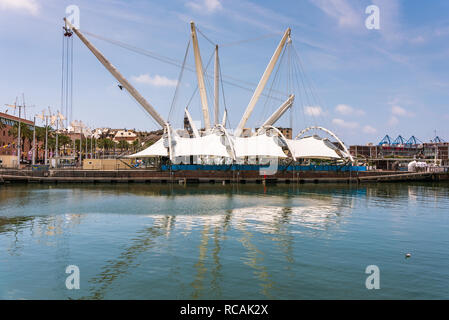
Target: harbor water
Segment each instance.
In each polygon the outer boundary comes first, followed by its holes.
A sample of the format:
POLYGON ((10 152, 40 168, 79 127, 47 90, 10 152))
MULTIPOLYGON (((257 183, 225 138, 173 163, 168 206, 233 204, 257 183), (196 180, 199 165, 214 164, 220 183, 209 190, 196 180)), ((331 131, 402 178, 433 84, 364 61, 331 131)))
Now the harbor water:
POLYGON ((445 299, 449 298, 449 184, 397 184, 336 185, 249 185, 91 184, 26 185, 14 184, 0 186, 0 299, 445 299), (79 269, 80 289, 68 289, 66 268, 72 265, 79 269), (379 289, 367 289, 367 266, 378 266, 379 289))

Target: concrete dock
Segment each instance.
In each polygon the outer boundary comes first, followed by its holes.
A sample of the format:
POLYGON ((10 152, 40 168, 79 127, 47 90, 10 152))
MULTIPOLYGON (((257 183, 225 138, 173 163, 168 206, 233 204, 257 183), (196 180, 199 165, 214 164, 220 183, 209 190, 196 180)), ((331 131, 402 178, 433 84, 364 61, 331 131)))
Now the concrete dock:
POLYGON ((125 183, 175 183, 179 184, 200 183, 217 183, 221 184, 234 183, 315 183, 357 183, 427 181, 449 181, 449 173, 388 171, 344 172, 325 172, 321 171, 293 172, 289 171, 263 176, 257 171, 178 171, 174 172, 149 170, 56 170, 43 171, 18 170, 4 170, 0 171, 0 183, 125 183))

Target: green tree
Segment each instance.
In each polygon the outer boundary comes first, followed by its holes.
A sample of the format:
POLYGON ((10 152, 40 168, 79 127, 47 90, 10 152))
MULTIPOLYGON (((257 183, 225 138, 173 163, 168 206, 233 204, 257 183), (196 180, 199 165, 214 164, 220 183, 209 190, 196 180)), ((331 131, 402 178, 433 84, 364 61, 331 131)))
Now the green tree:
POLYGON ((61 135, 58 136, 58 143, 60 147, 63 147, 64 153, 68 145, 69 147, 72 142, 71 138, 69 136, 61 134, 61 135))
POLYGON ((136 152, 139 150, 141 145, 139 139, 137 139, 133 141, 132 146, 133 151, 136 152))
MULTIPOLYGON (((26 140, 28 140, 31 149, 32 146, 33 132, 33 131, 28 124, 22 123, 20 123, 21 152, 23 152, 26 140)), ((18 131, 19 125, 17 121, 12 128, 9 129, 9 134, 15 138, 18 138, 18 131)))
POLYGON ((109 150, 113 148, 115 144, 111 139, 105 138, 103 138, 98 140, 98 147, 103 149, 105 150, 109 150))
POLYGON ((128 150, 129 146, 129 143, 125 140, 120 140, 118 144, 119 149, 120 147, 121 152, 123 152, 123 150, 128 150))

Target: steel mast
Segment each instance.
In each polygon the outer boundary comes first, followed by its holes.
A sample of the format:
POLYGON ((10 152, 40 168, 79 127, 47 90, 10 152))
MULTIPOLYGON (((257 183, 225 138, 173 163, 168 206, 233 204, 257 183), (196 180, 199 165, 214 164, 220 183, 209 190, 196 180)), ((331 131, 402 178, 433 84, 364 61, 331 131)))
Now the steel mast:
POLYGON ((103 55, 84 35, 65 18, 64 19, 67 27, 75 32, 75 33, 80 39, 97 58, 103 65, 120 83, 134 98, 153 118, 162 128, 166 127, 168 124, 159 114, 154 108, 121 74, 103 55))
POLYGON ((260 96, 263 91, 268 80, 279 58, 283 48, 287 40, 290 36, 291 30, 289 27, 285 32, 270 61, 266 68, 266 69, 260 80, 258 85, 254 92, 254 93, 236 129, 235 136, 237 137, 241 136, 244 128, 260 96))
POLYGON ((210 129, 210 121, 209 110, 205 85, 204 78, 203 68, 202 63, 198 41, 195 25, 193 21, 190 23, 191 27, 191 33, 194 52, 196 72, 197 76, 198 83, 198 87, 201 99, 202 109, 204 120, 205 128, 206 130, 210 129))

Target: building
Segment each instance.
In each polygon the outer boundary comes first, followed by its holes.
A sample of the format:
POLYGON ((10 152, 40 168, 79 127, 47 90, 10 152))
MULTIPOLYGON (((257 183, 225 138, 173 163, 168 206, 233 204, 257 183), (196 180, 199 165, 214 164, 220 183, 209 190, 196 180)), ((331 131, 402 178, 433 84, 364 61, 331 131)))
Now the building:
MULTIPOLYGON (((32 121, 28 120, 4 113, 0 113, 0 155, 17 155, 17 137, 15 137, 11 134, 11 130, 19 121, 29 126, 30 129, 33 130, 34 123, 32 121)), ((22 153, 21 160, 31 160, 31 156, 29 153, 32 148, 33 139, 23 139, 22 153)))
POLYGON ((401 167, 405 168, 408 163, 415 159, 428 162, 434 162, 439 165, 448 166, 449 162, 448 153, 449 155, 449 143, 445 142, 440 139, 427 143, 416 143, 417 139, 412 136, 407 142, 400 136, 393 142, 389 139, 388 134, 381 142, 379 145, 367 144, 369 145, 354 145, 350 146, 349 150, 352 156, 360 161, 365 161, 375 165, 378 169, 395 170, 401 167), (402 141, 398 141, 400 137, 402 141))
POLYGON ((431 142, 429 143, 424 143, 423 145, 423 149, 422 153, 424 158, 429 159, 433 159, 438 161, 440 165, 445 165, 445 166, 449 165, 448 153, 449 149, 449 143, 447 142, 431 142))
POLYGON ((137 139, 137 135, 133 132, 128 130, 118 130, 115 135, 113 139, 113 141, 117 143, 121 141, 126 141, 130 144, 131 144, 137 139))
POLYGON ((292 139, 292 128, 286 128, 278 127, 277 129, 284 135, 286 139, 292 139))

